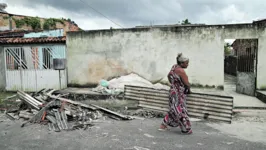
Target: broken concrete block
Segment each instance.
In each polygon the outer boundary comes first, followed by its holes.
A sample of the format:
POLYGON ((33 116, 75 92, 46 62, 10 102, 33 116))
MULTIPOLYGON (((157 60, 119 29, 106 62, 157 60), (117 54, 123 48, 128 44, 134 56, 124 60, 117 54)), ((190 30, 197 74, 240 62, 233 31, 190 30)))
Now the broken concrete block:
POLYGON ((5 113, 6 116, 11 120, 18 120, 20 118, 17 116, 13 113, 5 113))
POLYGON ((20 118, 29 119, 33 117, 35 115, 31 113, 26 111, 20 111, 19 116, 20 118))

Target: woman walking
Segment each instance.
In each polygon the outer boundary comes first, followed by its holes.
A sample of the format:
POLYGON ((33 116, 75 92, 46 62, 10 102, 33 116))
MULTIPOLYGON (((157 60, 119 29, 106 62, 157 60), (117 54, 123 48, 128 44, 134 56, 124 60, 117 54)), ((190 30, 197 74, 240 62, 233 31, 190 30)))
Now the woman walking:
POLYGON ((186 98, 187 94, 191 93, 190 89, 190 85, 188 81, 188 78, 184 70, 185 69, 187 68, 189 63, 189 59, 188 58, 183 56, 181 52, 176 58, 177 62, 177 64, 173 65, 168 75, 168 79, 171 85, 169 92, 169 111, 165 117, 164 118, 162 123, 160 127, 161 131, 167 129, 167 126, 174 127, 180 127, 182 133, 185 134, 192 134, 191 123, 189 119, 186 104, 186 98))

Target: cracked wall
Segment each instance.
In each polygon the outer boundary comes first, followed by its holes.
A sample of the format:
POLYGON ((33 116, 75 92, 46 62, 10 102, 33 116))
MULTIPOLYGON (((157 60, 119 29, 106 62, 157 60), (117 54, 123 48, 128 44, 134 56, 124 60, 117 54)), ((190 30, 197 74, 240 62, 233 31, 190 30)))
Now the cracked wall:
MULTIPOLYGON (((154 81, 167 82, 166 77, 172 65, 176 63, 176 58, 177 53, 181 52, 190 58, 190 64, 188 69, 186 70, 191 83, 206 86, 222 86, 224 83, 224 48, 223 50, 224 39, 245 38, 260 38, 264 36, 263 32, 264 28, 257 29, 251 24, 243 24, 239 25, 227 25, 205 26, 162 27, 158 28, 137 28, 127 29, 105 30, 74 32, 67 33, 67 48, 68 70, 68 81, 69 85, 76 85, 83 86, 97 84, 100 79, 106 79, 134 72, 153 82, 154 81)), ((264 49, 266 48, 264 43, 260 43, 259 48, 264 49)), ((264 71, 257 74, 265 75, 264 71)))

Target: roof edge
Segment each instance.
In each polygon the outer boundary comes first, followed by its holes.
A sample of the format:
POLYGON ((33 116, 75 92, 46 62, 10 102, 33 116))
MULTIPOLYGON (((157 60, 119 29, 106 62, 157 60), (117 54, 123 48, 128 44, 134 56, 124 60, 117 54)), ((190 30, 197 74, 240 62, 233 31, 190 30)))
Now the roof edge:
POLYGON ((0 38, 0 45, 6 45, 23 44, 41 44, 58 43, 66 43, 66 36, 63 36, 59 37, 45 37, 29 38, 21 38, 23 37, 15 38, 0 38))
POLYGON ((151 26, 139 27, 125 28, 121 28, 101 29, 86 30, 80 31, 69 31, 66 33, 75 33, 90 32, 113 31, 118 31, 135 30, 145 30, 145 29, 147 30, 152 28, 157 29, 175 28, 188 28, 195 27, 193 28, 200 27, 204 28, 213 27, 223 27, 240 26, 246 26, 255 25, 252 23, 240 23, 236 24, 218 24, 202 25, 176 25, 170 26, 172 25, 168 26, 151 26))

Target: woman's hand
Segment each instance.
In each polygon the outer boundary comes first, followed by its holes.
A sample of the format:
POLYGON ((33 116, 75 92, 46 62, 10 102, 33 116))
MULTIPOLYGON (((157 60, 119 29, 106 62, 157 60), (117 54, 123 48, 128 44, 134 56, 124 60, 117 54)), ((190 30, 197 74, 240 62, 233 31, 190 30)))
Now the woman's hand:
POLYGON ((189 88, 188 94, 192 94, 193 93, 189 88))
POLYGON ((185 89, 184 93, 187 94, 191 94, 191 92, 190 88, 185 88, 185 89))

